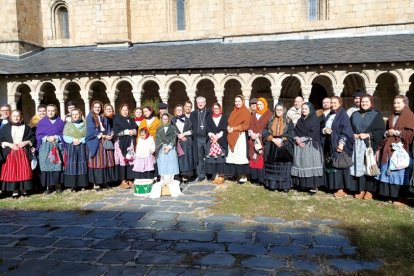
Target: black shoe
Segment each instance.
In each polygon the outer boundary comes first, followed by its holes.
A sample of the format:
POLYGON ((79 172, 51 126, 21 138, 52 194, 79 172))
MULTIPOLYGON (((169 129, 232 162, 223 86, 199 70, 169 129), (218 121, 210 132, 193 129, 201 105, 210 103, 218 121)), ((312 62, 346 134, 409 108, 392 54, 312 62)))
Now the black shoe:
POLYGON ((195 182, 202 182, 206 180, 206 179, 205 175, 204 177, 197 177, 195 180, 195 182))
POLYGON ((78 191, 74 188, 72 188, 70 190, 72 193, 76 193, 78 191))

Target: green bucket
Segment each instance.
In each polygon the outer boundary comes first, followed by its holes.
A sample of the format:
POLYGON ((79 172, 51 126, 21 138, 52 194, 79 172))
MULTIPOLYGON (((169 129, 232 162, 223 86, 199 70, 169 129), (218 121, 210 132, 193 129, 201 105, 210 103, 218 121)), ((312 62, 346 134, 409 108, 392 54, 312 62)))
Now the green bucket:
POLYGON ((134 195, 137 196, 149 196, 150 192, 151 192, 153 183, 153 179, 136 179, 134 182, 134 195))

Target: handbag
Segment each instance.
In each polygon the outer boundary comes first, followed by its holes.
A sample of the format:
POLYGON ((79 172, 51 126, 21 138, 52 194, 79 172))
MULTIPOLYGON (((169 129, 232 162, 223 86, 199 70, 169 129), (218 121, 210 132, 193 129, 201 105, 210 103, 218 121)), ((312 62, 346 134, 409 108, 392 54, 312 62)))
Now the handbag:
POLYGON ((178 139, 176 147, 177 151, 178 158, 179 157, 184 156, 185 154, 184 150, 183 149, 179 140, 178 139))
POLYGON ((375 155, 371 145, 371 140, 369 137, 369 145, 367 149, 365 151, 365 174, 369 176, 376 176, 380 174, 380 171, 377 164, 375 155))
POLYGON ((51 150, 48 156, 48 159, 51 164, 61 164, 62 162, 60 155, 60 153, 59 149, 55 143, 51 150))
POLYGON ((112 141, 108 140, 105 139, 103 143, 103 145, 104 149, 109 150, 114 150, 114 143, 113 145, 112 141))
POLYGON ((135 158, 135 153, 132 138, 131 140, 131 144, 129 148, 128 146, 127 152, 125 158, 126 161, 133 161, 135 158))
POLYGON ((259 138, 258 138, 254 140, 254 148, 257 153, 262 154, 262 151, 263 147, 261 142, 259 138))
POLYGON ((397 142, 399 143, 392 143, 391 146, 394 151, 391 156, 391 157, 389 161, 389 170, 399 170, 407 168, 410 164, 410 158, 408 153, 404 148, 402 142, 397 142))
POLYGON ((343 151, 333 160, 332 165, 334 168, 339 169, 343 169, 350 168, 353 164, 353 162, 349 156, 343 151))
POLYGON ((211 143, 211 144, 210 148, 209 153, 208 155, 212 157, 214 157, 221 156, 223 153, 221 146, 217 143, 211 143))
POLYGON ((164 183, 161 188, 161 196, 169 196, 171 195, 168 185, 164 183))

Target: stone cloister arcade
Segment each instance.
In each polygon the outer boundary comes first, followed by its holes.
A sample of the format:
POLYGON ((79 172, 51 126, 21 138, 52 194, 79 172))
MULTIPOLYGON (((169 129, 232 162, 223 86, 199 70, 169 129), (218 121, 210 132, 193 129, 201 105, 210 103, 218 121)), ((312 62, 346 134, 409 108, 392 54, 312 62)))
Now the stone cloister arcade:
POLYGON ((7 76, 5 80, 7 82, 8 102, 11 106, 22 110, 26 120, 35 114, 35 107, 41 103, 47 104, 54 103, 59 107, 60 113, 66 109, 66 102, 73 101, 85 113, 89 113, 89 106, 92 101, 97 100, 114 105, 117 110, 121 104, 126 103, 132 107, 144 105, 146 101, 156 99, 168 103, 171 113, 174 106, 190 99, 193 103, 197 96, 206 96, 208 107, 215 101, 222 103, 225 114, 232 110, 234 96, 240 94, 245 97, 246 105, 251 97, 265 97, 271 106, 278 102, 284 102, 289 108, 292 104, 295 96, 300 95, 314 104, 316 108, 320 108, 322 99, 326 96, 337 95, 343 97, 345 107, 352 105, 352 95, 356 88, 362 88, 368 93, 375 96, 375 106, 383 112, 384 116, 388 116, 392 106, 392 98, 398 94, 409 95, 411 108, 413 108, 414 96, 414 70, 407 64, 399 66, 391 64, 373 66, 369 68, 363 65, 349 66, 342 68, 335 66, 327 67, 321 66, 314 69, 307 67, 293 67, 288 70, 281 68, 200 70, 149 72, 117 72, 50 74, 46 75, 7 76))

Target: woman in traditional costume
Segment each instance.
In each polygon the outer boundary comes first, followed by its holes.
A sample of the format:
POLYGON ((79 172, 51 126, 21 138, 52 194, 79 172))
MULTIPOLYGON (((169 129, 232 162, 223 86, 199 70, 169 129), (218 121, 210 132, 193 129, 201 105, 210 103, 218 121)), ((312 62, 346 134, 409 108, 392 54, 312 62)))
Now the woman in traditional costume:
POLYGON ((248 154, 249 152, 249 159, 250 175, 252 183, 264 183, 264 154, 262 138, 262 132, 266 127, 269 121, 272 116, 272 112, 268 109, 268 105, 267 100, 261 97, 257 99, 257 106, 256 110, 252 113, 250 122, 250 126, 248 132, 249 138, 248 142, 249 146, 248 154))
POLYGON ((134 176, 132 171, 133 165, 133 156, 128 155, 128 151, 134 152, 135 148, 135 144, 137 133, 137 127, 133 119, 129 115, 129 110, 128 105, 122 104, 119 111, 120 113, 115 115, 113 123, 114 129, 113 127, 115 138, 115 161, 116 179, 121 181, 120 187, 125 189, 133 187, 133 182, 134 176))
POLYGON ((98 101, 94 101, 91 106, 92 111, 88 115, 86 119, 86 125, 87 129, 86 134, 86 142, 88 150, 88 174, 89 182, 94 183, 95 190, 102 191, 102 188, 106 188, 109 182, 115 181, 114 160, 114 146, 111 141, 113 138, 113 132, 106 117, 102 115, 103 110, 102 103, 98 101))
POLYGON ((158 173, 160 177, 160 182, 154 184, 150 196, 151 198, 160 197, 161 193, 161 188, 163 185, 167 185, 169 189, 170 194, 174 197, 182 194, 181 193, 178 180, 174 180, 175 175, 179 174, 179 166, 177 154, 176 150, 177 132, 176 127, 171 124, 171 118, 168 113, 164 113, 161 117, 161 124, 157 130, 156 135, 156 139, 155 143, 156 145, 155 150, 157 158, 158 169, 158 173))
POLYGON ((181 148, 182 152, 177 149, 180 173, 183 182, 187 183, 189 178, 193 176, 194 164, 193 152, 192 129, 192 124, 189 118, 185 116, 182 105, 177 105, 174 110, 174 114, 175 116, 172 120, 173 125, 177 128, 177 147, 181 148))
POLYGON ((268 189, 273 191, 276 190, 287 192, 291 189, 292 185, 291 172, 293 157, 293 136, 294 126, 292 121, 286 117, 286 109, 282 103, 278 103, 275 107, 274 113, 266 128, 263 130, 262 137, 265 145, 264 150, 265 171, 264 186, 268 189))
POLYGON ((135 155, 133 170, 135 179, 153 179, 155 176, 155 166, 154 168, 155 160, 154 154, 155 152, 155 142, 152 136, 150 136, 147 128, 143 128, 139 131, 136 143, 135 155))
POLYGON ((134 111, 134 115, 133 119, 138 128, 140 127, 141 122, 145 119, 143 115, 143 111, 141 107, 137 107, 134 111))
POLYGON ((87 187, 89 183, 88 178, 87 158, 86 141, 85 142, 86 134, 86 125, 82 117, 82 113, 77 107, 71 111, 71 119, 65 125, 63 132, 63 137, 65 144, 65 154, 64 183, 65 187, 71 188, 71 191, 74 192, 87 187))
POLYGON ((32 156, 30 148, 35 144, 35 136, 30 127, 22 122, 22 114, 18 109, 11 112, 10 123, 6 124, 1 130, 0 134, 1 152, 1 157, 5 159, 5 162, 2 167, 1 171, 2 191, 11 191, 13 198, 17 198, 20 192, 23 196, 27 196, 29 191, 33 189, 31 164, 29 156, 32 156))
POLYGON ((40 121, 36 130, 37 147, 39 150, 39 162, 41 174, 40 179, 42 186, 46 188, 45 194, 50 194, 55 187, 58 193, 62 191, 61 183, 63 182, 63 139, 62 134, 63 136, 64 123, 61 118, 58 117, 57 108, 54 104, 48 104, 46 110, 47 116, 40 121))
POLYGON ((352 161, 353 159, 354 165, 350 168, 352 179, 351 177, 351 182, 355 189, 359 193, 355 194, 355 198, 360 199, 373 199, 373 193, 377 193, 377 187, 375 177, 366 175, 365 167, 365 152, 370 145, 374 153, 378 150, 382 143, 385 131, 385 124, 381 112, 374 109, 373 96, 369 95, 363 95, 360 100, 360 109, 352 114, 351 119, 351 123, 354 133, 355 140, 352 161))
POLYGON ((342 106, 342 99, 336 95, 331 98, 331 112, 326 118, 324 128, 322 129, 325 159, 328 158, 328 159, 325 165, 325 185, 328 190, 336 190, 334 196, 338 198, 347 196, 345 189, 349 191, 356 191, 356 187, 354 187, 351 181, 350 171, 350 167, 346 168, 341 168, 335 167, 334 162, 341 154, 346 154, 350 159, 352 155, 354 142, 354 133, 348 116, 345 109, 342 106))
POLYGON ((212 175, 213 179, 212 184, 220 184, 224 183, 225 179, 225 171, 227 151, 228 151, 227 134, 228 119, 222 112, 222 106, 218 103, 214 103, 212 107, 212 113, 206 117, 206 128, 209 139, 207 146, 207 150, 208 154, 206 160, 206 174, 212 175))
POLYGON ((250 126, 250 121, 251 115, 249 111, 245 106, 243 100, 243 96, 239 95, 235 97, 235 106, 229 117, 227 130, 228 134, 227 138, 228 142, 228 152, 226 160, 226 176, 230 178, 239 177, 238 182, 242 184, 246 182, 249 171, 248 149, 247 140, 247 131, 250 126))
POLYGON ((146 128, 148 129, 149 133, 154 139, 155 140, 157 130, 160 125, 160 120, 155 116, 155 112, 153 108, 149 106, 147 106, 143 108, 143 115, 145 119, 141 122, 139 129, 146 128))
POLYGON ((319 186, 323 186, 324 182, 323 161, 323 151, 321 141, 321 131, 320 120, 318 117, 312 104, 308 102, 302 105, 302 115, 295 126, 294 135, 294 155, 291 173, 293 178, 293 185, 299 189, 308 191, 310 195, 314 195, 317 191, 319 186))
POLYGON ((111 130, 113 129, 113 120, 115 116, 115 112, 114 107, 110 104, 105 104, 103 107, 103 116, 105 116, 107 118, 108 122, 108 124, 111 130))
MULTIPOLYGON (((405 197, 407 192, 412 171, 411 167, 409 166, 403 169, 395 169, 391 170, 391 162, 390 161, 393 154, 393 150, 392 145, 401 142, 405 151, 410 152, 414 136, 414 115, 408 105, 408 98, 402 95, 398 95, 394 98, 393 109, 393 113, 388 119, 386 125, 385 139, 380 150, 380 175, 376 178, 379 182, 378 187, 378 192, 380 195, 391 199, 395 205, 399 205, 400 206, 405 204, 405 197)), ((410 157, 410 164, 412 164, 412 157, 410 157)))

